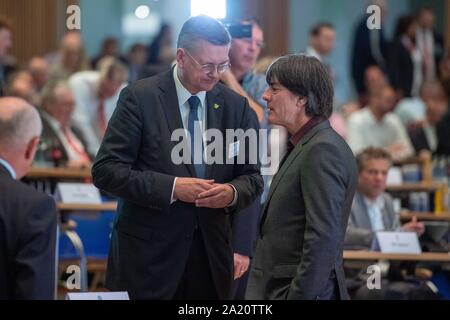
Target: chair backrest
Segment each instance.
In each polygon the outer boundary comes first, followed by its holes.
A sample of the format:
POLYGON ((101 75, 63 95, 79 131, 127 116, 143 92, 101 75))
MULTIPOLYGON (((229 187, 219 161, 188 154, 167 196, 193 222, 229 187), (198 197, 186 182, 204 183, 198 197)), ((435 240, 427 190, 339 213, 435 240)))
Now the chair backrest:
MULTIPOLYGON (((105 211, 97 213, 76 213, 70 214, 69 219, 75 221, 77 225, 75 231, 80 238, 83 244, 86 257, 101 258, 99 259, 106 258, 108 254, 110 237, 115 216, 115 212, 111 211, 105 211)), ((79 257, 74 247, 68 237, 61 232, 59 247, 59 256, 61 260, 75 259, 79 257)))

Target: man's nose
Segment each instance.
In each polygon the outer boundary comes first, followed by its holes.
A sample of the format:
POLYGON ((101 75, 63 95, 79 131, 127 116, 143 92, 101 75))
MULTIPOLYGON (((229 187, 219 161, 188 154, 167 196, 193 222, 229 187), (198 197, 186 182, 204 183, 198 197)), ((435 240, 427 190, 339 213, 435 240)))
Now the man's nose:
POLYGON ((222 76, 221 75, 218 70, 218 67, 214 67, 214 68, 209 74, 210 77, 214 79, 218 79, 222 76))

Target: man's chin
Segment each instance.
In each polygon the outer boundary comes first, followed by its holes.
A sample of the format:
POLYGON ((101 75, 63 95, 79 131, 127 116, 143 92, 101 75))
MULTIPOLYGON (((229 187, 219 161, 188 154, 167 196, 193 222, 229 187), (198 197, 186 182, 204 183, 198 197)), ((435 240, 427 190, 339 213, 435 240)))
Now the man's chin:
POLYGON ((201 89, 203 89, 200 91, 209 91, 213 89, 213 88, 217 83, 218 82, 213 82, 211 83, 204 83, 201 85, 201 89))

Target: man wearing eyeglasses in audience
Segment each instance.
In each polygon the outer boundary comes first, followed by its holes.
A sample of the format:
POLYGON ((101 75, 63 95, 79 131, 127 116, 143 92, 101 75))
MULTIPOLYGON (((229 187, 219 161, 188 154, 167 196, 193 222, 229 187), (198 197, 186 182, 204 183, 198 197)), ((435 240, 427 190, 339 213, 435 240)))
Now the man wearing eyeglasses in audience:
MULTIPOLYGON (((108 125, 103 142, 94 164, 92 173, 96 186, 119 197, 118 214, 112 235, 106 281, 107 288, 116 291, 127 290, 132 299, 230 299, 233 274, 233 256, 229 214, 234 214, 252 203, 262 191, 263 184, 259 164, 249 164, 249 143, 243 140, 237 152, 244 152, 245 164, 238 164, 234 159, 230 165, 228 151, 221 159, 222 163, 207 163, 201 155, 208 155, 207 144, 198 133, 205 134, 206 129, 219 130, 224 136, 227 129, 257 130, 259 126, 255 112, 249 107, 246 99, 219 83, 220 77, 229 67, 228 51, 231 39, 229 34, 222 24, 213 18, 202 15, 188 19, 182 27, 178 40, 177 63, 170 71, 131 84, 122 91, 115 112, 108 125), (181 143, 173 140, 173 131, 182 129, 185 133, 189 160, 202 160, 192 163, 175 163, 173 156, 174 148, 181 143)), ((223 143, 223 150, 229 151, 229 145, 223 143)))
MULTIPOLYGON (((263 32, 261 28, 255 20, 243 20, 240 25, 246 25, 251 24, 251 37, 247 38, 233 38, 231 44, 229 55, 231 65, 229 69, 222 74, 221 79, 229 88, 248 99, 250 107, 254 110, 258 117, 260 124, 263 128, 267 127, 267 110, 266 103, 263 99, 263 95, 268 86, 264 75, 251 72, 264 46, 263 32)), ((233 242, 234 256, 234 276, 235 280, 234 291, 235 289, 234 298, 244 300, 250 262, 256 240, 256 230, 261 208, 261 199, 259 196, 252 205, 245 209, 238 215, 232 217, 233 242)))

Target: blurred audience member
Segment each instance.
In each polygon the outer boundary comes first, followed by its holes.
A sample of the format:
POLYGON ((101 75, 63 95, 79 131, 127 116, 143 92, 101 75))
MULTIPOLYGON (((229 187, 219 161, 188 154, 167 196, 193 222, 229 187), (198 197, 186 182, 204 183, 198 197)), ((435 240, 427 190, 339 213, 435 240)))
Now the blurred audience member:
POLYGON ((119 61, 126 64, 126 60, 122 55, 121 56, 119 43, 117 39, 113 37, 109 37, 105 39, 104 39, 102 43, 100 52, 97 56, 92 59, 92 69, 99 69, 99 63, 103 58, 107 57, 114 58, 119 61))
POLYGON ((128 56, 127 62, 129 70, 129 82, 131 83, 142 78, 143 76, 143 70, 146 64, 147 58, 147 48, 142 44, 136 42, 130 49, 128 56))
POLYGON ((22 99, 8 97, 0 99, 0 229, 0 300, 55 299, 55 264, 57 213, 53 198, 38 191, 33 187, 23 184, 20 179, 25 176, 31 165, 39 142, 42 126, 37 110, 22 99))
POLYGON ((43 90, 42 98, 41 115, 43 123, 43 130, 41 139, 43 147, 38 151, 43 154, 38 154, 36 158, 46 162, 50 162, 56 166, 81 167, 87 167, 91 165, 91 160, 85 149, 85 142, 83 143, 82 135, 71 127, 71 118, 75 105, 75 100, 71 91, 66 82, 60 81, 50 82, 43 90))
POLYGON ((389 84, 386 76, 380 68, 375 65, 367 67, 364 73, 364 84, 366 89, 365 93, 360 94, 359 98, 359 102, 361 107, 366 106, 368 102, 368 96, 378 92, 387 85, 389 84))
POLYGON ((83 43, 79 34, 74 32, 69 32, 63 40, 62 45, 59 52, 57 56, 57 60, 54 64, 50 64, 53 66, 50 71, 50 78, 58 80, 66 80, 73 74, 77 72, 89 69, 89 61, 86 55, 83 43))
POLYGON ((310 31, 309 45, 306 50, 306 54, 315 57, 320 61, 322 61, 331 54, 335 46, 336 33, 333 25, 327 22, 322 22, 313 26, 310 31))
POLYGON ((33 57, 30 61, 28 65, 28 70, 30 73, 32 77, 34 86, 37 92, 41 92, 43 88, 46 84, 49 79, 49 66, 47 62, 44 58, 40 57, 33 57))
POLYGON ((390 64, 389 71, 391 83, 398 93, 399 97, 405 97, 418 96, 423 80, 423 58, 420 50, 416 42, 416 35, 417 23, 415 17, 411 16, 404 16, 399 18, 397 25, 394 40, 390 52, 390 64))
POLYGON ((368 249, 372 248, 376 231, 397 231, 416 232, 419 237, 424 233, 424 225, 414 218, 409 222, 402 226, 400 222, 399 212, 394 211, 393 199, 389 194, 385 192, 388 172, 392 163, 392 159, 390 155, 386 150, 378 148, 366 148, 357 157, 359 172, 358 188, 353 201, 349 222, 345 238, 345 242, 347 246, 351 246, 368 249))
MULTIPOLYGON (((382 231, 405 232, 415 232, 419 237, 425 232, 425 226, 414 217, 408 222, 401 225, 399 213, 395 211, 393 201, 390 195, 385 192, 388 172, 392 163, 391 157, 386 150, 375 148, 369 148, 362 151, 357 157, 358 168, 359 172, 358 179, 358 187, 353 200, 349 221, 345 237, 345 246, 350 249, 361 249, 370 250, 376 247, 376 232, 382 231)), ((437 298, 429 288, 422 288, 419 281, 413 276, 409 276, 410 281, 405 281, 409 277, 402 269, 400 265, 386 265, 390 272, 384 272, 380 290, 368 290, 367 285, 367 269, 346 270, 347 283, 352 285, 355 293, 351 295, 353 299, 409 299, 430 297, 437 298)), ((380 270, 386 269, 380 266, 380 270)))
MULTIPOLYGON (((362 94, 366 92, 367 89, 364 83, 364 75, 365 71, 369 66, 378 65, 383 72, 387 72, 387 61, 388 43, 384 34, 384 28, 378 29, 369 29, 367 26, 367 16, 364 11, 364 15, 357 28, 354 40, 352 55, 351 59, 352 63, 351 70, 353 80, 358 94, 362 94)), ((381 18, 383 23, 387 13, 387 4, 385 0, 374 0, 369 2, 370 5, 378 5, 381 10, 381 18)))
POLYGON ((334 72, 329 64, 326 63, 325 59, 331 54, 334 49, 335 45, 336 33, 333 25, 327 22, 320 22, 313 26, 310 31, 309 38, 309 45, 306 50, 306 54, 315 57, 320 61, 326 65, 329 70, 331 76, 334 78, 334 72))
POLYGON ((73 124, 81 133, 86 140, 87 144, 87 150, 89 154, 95 155, 98 150, 109 120, 116 106, 119 96, 120 91, 126 84, 128 77, 128 70, 125 65, 113 58, 107 57, 99 62, 100 71, 85 71, 77 73, 71 76, 68 82, 75 98, 76 105, 73 117, 73 124))
POLYGON ((392 112, 394 107, 396 98, 394 90, 390 86, 386 86, 380 92, 374 93, 369 97, 369 102, 368 106, 352 114, 348 121, 348 143, 355 154, 356 154, 369 147, 386 148, 396 160, 401 160, 413 155, 414 151, 409 140, 407 133, 399 118, 392 112))
POLYGON ((173 47, 172 29, 170 25, 166 24, 162 24, 159 32, 153 40, 150 45, 148 49, 148 55, 147 64, 157 64, 170 65, 175 58, 175 51, 173 47))
POLYGON ((248 99, 250 107, 254 110, 260 123, 266 123, 267 119, 267 110, 265 101, 262 98, 264 92, 268 86, 266 82, 265 76, 251 72, 254 66, 264 45, 263 31, 256 21, 251 21, 252 27, 252 38, 237 38, 233 39, 229 53, 231 68, 223 73, 221 80, 229 87, 236 92, 248 99))
POLYGON ((44 58, 47 62, 49 66, 55 65, 57 62, 61 60, 61 52, 63 47, 75 46, 76 45, 81 45, 82 43, 80 32, 76 30, 68 30, 63 36, 60 41, 60 42, 59 46, 57 50, 46 54, 44 58))
POLYGON ((444 50, 442 33, 441 34, 435 30, 435 13, 431 7, 426 6, 419 9, 417 16, 417 22, 418 24, 416 38, 418 47, 422 53, 423 61, 422 69, 424 81, 431 81, 436 79, 437 69, 438 64, 441 60, 444 50))
POLYGON ((4 96, 5 92, 7 79, 10 73, 14 71, 14 67, 9 64, 7 60, 8 60, 8 52, 12 45, 12 27, 10 23, 5 18, 0 17, 0 97, 4 96))
POLYGON ((441 83, 434 81, 430 81, 422 84, 419 97, 403 98, 398 104, 395 109, 395 113, 397 114, 404 125, 408 128, 415 129, 422 126, 423 122, 426 117, 426 108, 427 110, 426 101, 434 101, 437 99, 441 101, 446 101, 446 94, 443 87, 441 83))
POLYGON ((423 85, 422 92, 425 93, 421 96, 426 107, 425 117, 419 126, 413 127, 409 129, 409 135, 412 143, 417 154, 418 153, 423 150, 427 150, 433 152, 437 151, 438 139, 436 128, 437 124, 443 119, 448 109, 448 100, 441 83, 437 82, 427 82, 423 85))
POLYGON ((39 105, 39 97, 35 89, 32 76, 28 71, 24 70, 20 70, 10 75, 6 91, 6 95, 21 98, 25 100, 30 104, 35 105, 39 105))

